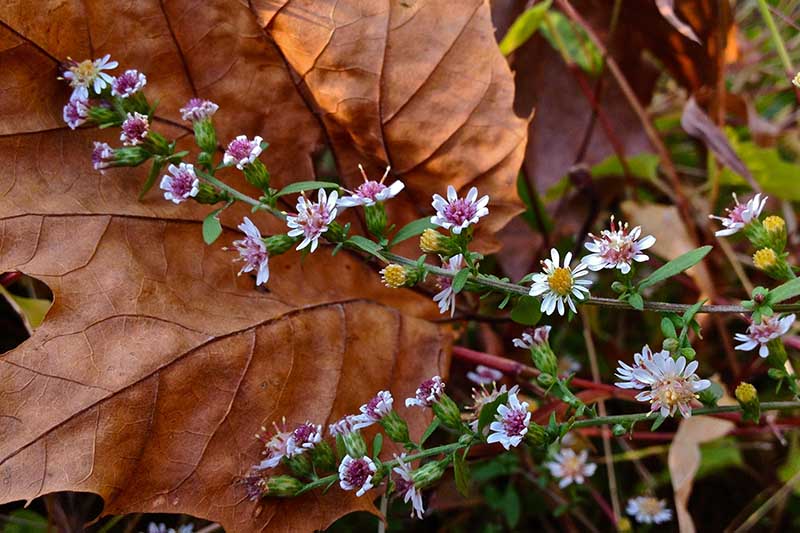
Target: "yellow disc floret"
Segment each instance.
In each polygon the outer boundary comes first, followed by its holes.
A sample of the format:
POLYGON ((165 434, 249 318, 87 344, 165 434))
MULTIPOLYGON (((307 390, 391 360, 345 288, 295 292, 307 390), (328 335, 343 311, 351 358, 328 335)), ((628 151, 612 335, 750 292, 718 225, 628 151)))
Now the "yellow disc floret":
POLYGON ((441 251, 441 247, 440 240, 442 236, 440 233, 433 229, 428 229, 424 230, 420 238, 419 245, 422 251, 426 253, 437 253, 441 251))
POLYGON ((565 296, 569 294, 573 286, 573 277, 570 269, 561 267, 555 269, 548 277, 548 285, 553 292, 561 296, 565 296))
POLYGON ((776 265, 778 260, 776 252, 770 248, 763 248, 754 253, 753 258, 754 265, 759 269, 766 270, 776 265))
POLYGON ((762 223, 765 230, 770 233, 777 233, 781 232, 785 230, 785 223, 784 219, 779 216, 773 216, 766 217, 762 223))
POLYGON ((744 404, 751 403, 757 399, 757 391, 755 387, 751 384, 746 382, 741 382, 735 390, 735 395, 738 401, 744 404))
POLYGON ((399 288, 404 286, 408 278, 406 270, 403 266, 396 264, 390 264, 381 271, 383 281, 386 286, 392 288, 399 288))

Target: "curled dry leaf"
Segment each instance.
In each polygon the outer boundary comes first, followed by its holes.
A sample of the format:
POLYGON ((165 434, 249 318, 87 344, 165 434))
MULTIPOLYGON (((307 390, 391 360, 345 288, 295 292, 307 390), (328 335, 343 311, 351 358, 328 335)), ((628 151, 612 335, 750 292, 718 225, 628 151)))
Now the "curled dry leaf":
POLYGON ((700 45, 702 45, 702 43, 690 25, 689 25, 680 19, 675 12, 675 0, 655 0, 656 6, 658 10, 665 19, 679 32, 688 38, 700 45))

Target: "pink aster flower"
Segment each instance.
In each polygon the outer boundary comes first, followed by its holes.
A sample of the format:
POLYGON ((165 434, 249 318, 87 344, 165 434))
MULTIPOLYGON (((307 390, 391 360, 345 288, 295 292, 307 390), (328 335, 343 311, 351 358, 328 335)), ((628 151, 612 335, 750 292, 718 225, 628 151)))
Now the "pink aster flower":
POLYGON ((451 184, 447 189, 447 199, 434 193, 432 205, 436 211, 436 215, 431 218, 431 223, 449 230, 456 234, 460 234, 462 230, 478 222, 480 218, 489 214, 487 206, 489 201, 489 196, 485 195, 479 199, 477 188, 471 187, 465 198, 459 198, 455 189, 451 184))
POLYGON ((651 403, 651 412, 659 412, 661 416, 673 416, 678 409, 684 418, 690 418, 692 411, 691 402, 697 399, 697 393, 707 389, 711 384, 709 380, 699 378, 695 372, 700 364, 696 361, 687 363, 686 358, 682 356, 675 360, 668 351, 660 351, 652 354, 653 358, 650 362, 642 358, 641 366, 632 371, 632 377, 629 381, 630 386, 622 388, 639 388, 632 385, 638 382, 644 384, 646 389, 639 393, 635 398, 639 401, 651 403))
POLYGON ((412 506, 411 517, 413 518, 415 514, 418 519, 422 519, 425 512, 421 492, 415 485, 412 476, 413 472, 410 466, 405 461, 406 454, 402 453, 399 457, 395 456, 398 462, 398 466, 394 467, 393 470, 397 475, 394 480, 396 491, 402 496, 405 503, 411 502, 412 506))
POLYGON ((648 365, 652 364, 654 357, 653 353, 648 344, 642 348, 641 353, 634 354, 634 364, 631 366, 619 360, 615 375, 620 381, 615 383, 615 386, 626 389, 643 389, 647 387, 647 383, 637 378, 637 374, 645 373, 649 373, 648 365))
POLYGON ((252 163, 261 154, 262 150, 261 144, 263 140, 260 136, 255 136, 251 142, 246 135, 239 135, 232 141, 228 145, 223 157, 223 164, 228 165, 235 165, 237 169, 243 170, 244 166, 252 163))
POLYGON ((558 487, 563 488, 573 483, 581 484, 596 471, 597 465, 593 463, 588 463, 588 452, 584 450, 577 454, 571 448, 566 448, 555 454, 552 461, 545 463, 545 467, 550 471, 551 475, 559 479, 558 487))
MULTIPOLYGON (((433 301, 437 303, 440 313, 444 314, 450 311, 451 317, 454 316, 456 295, 452 288, 452 278, 445 276, 439 276, 437 280, 440 290, 433 298, 433 301)), ((463 259, 463 254, 458 254, 443 262, 442 267, 452 272, 457 272, 462 269, 463 259)))
POLYGON ((393 397, 389 391, 380 391, 368 402, 360 407, 361 414, 355 416, 355 423, 352 429, 362 429, 378 422, 392 411, 393 397))
POLYGON ((66 124, 73 130, 84 123, 85 123, 89 115, 89 104, 87 100, 79 97, 72 97, 63 109, 63 118, 66 124))
POLYGON ((95 141, 91 158, 94 169, 103 173, 103 170, 111 166, 114 160, 114 151, 107 143, 95 141))
POLYGON ((360 497, 373 487, 372 482, 373 475, 376 473, 377 469, 374 463, 369 457, 353 458, 349 455, 345 455, 338 469, 341 489, 349 491, 352 490, 357 490, 356 494, 360 497))
POLYGON ((499 380, 503 377, 503 373, 501 371, 482 365, 477 365, 474 371, 467 371, 466 377, 475 384, 482 385, 490 384, 499 380))
POLYGON ((318 202, 314 203, 307 200, 304 195, 299 196, 297 204, 297 215, 288 216, 286 222, 290 230, 287 234, 291 237, 304 236, 296 250, 301 250, 310 244, 312 253, 318 248, 319 239, 327 230, 336 217, 337 213, 336 204, 338 196, 337 191, 332 191, 329 197, 324 189, 318 189, 318 202))
POLYGON ((169 174, 164 175, 160 183, 160 187, 164 192, 164 198, 171 201, 176 204, 179 204, 191 197, 197 196, 199 189, 199 180, 195 172, 192 164, 180 162, 178 166, 170 164, 168 168, 169 174))
POLYGON ((769 354, 768 344, 772 339, 777 339, 786 334, 794 322, 796 317, 795 314, 790 314, 780 318, 776 314, 769 317, 763 317, 760 324, 750 323, 745 334, 739 333, 735 334, 735 339, 742 343, 736 346, 736 350, 750 351, 759 346, 759 357, 766 358, 769 354))
POLYGON ((415 397, 406 399, 405 402, 406 407, 416 406, 423 407, 431 407, 441 396, 444 393, 445 385, 440 376, 435 376, 422 382, 415 393, 415 397))
POLYGON ((348 191, 351 195, 340 198, 337 203, 337 206, 343 209, 358 206, 371 206, 379 202, 385 201, 394 197, 404 188, 404 184, 398 180, 388 187, 384 183, 391 167, 387 166, 385 173, 380 181, 369 180, 362 166, 358 165, 365 182, 358 186, 355 191, 348 191))
POLYGON ((548 343, 551 326, 548 325, 535 328, 532 333, 530 329, 522 333, 521 337, 512 340, 512 344, 516 347, 523 349, 528 349, 548 343))
POLYGON ((519 401, 516 391, 513 390, 508 392, 508 400, 506 404, 499 405, 497 410, 496 419, 490 426, 490 433, 487 439, 488 443, 499 442, 507 450, 520 444, 527 433, 531 418, 531 414, 528 409, 528 403, 519 401))
POLYGON ((287 442, 286 449, 286 456, 291 457, 302 454, 306 451, 311 450, 322 440, 322 426, 313 424, 307 422, 297 427, 291 434, 287 442))
POLYGON ((85 100, 89 98, 89 88, 91 87, 96 94, 100 94, 113 80, 112 76, 102 71, 114 69, 118 66, 118 62, 110 60, 110 55, 108 54, 103 57, 93 61, 88 59, 79 63, 69 58, 65 65, 66 69, 63 73, 63 78, 67 80, 73 89, 72 96, 81 98, 85 100))
POLYGON ((729 236, 735 234, 746 226, 755 219, 757 220, 766 203, 768 197, 761 197, 761 194, 757 194, 751 199, 744 204, 740 204, 735 193, 733 195, 735 203, 734 207, 726 209, 728 216, 722 217, 709 214, 709 218, 719 220, 725 228, 714 233, 717 236, 729 236))
POLYGON ((287 447, 293 432, 286 431, 285 426, 285 418, 279 427, 275 422, 273 425, 275 432, 270 438, 266 437, 267 428, 261 426, 261 433, 254 436, 265 444, 262 453, 265 457, 260 464, 253 468, 257 470, 262 470, 277 467, 283 458, 287 456, 287 447))
POLYGON ((255 225, 248 217, 244 217, 243 221, 237 228, 244 233, 245 237, 232 243, 240 255, 236 260, 244 262, 239 274, 256 271, 256 285, 260 285, 266 283, 269 279, 269 266, 268 262, 269 258, 268 250, 258 229, 255 225))
POLYGON ((128 113, 126 118, 121 127, 120 140, 127 146, 134 146, 143 143, 149 132, 150 126, 148 116, 135 112, 133 113, 128 113))
POLYGON ((347 415, 334 423, 329 425, 329 434, 333 437, 346 435, 358 430, 354 427, 358 422, 358 415, 347 415))
MULTIPOLYGON (((209 100, 198 98, 191 98, 180 110, 183 120, 189 121, 193 123, 211 117, 218 109, 218 105, 209 100)), ((259 148, 260 146, 260 139, 259 141, 259 148)))
POLYGON ((112 95, 125 99, 139 92, 146 84, 147 80, 145 75, 134 69, 130 69, 125 71, 122 75, 113 79, 111 83, 111 91, 112 95))
POLYGON ((585 243, 585 248, 592 253, 582 258, 582 262, 586 264, 590 270, 597 271, 604 269, 618 269, 624 274, 630 273, 632 262, 644 262, 650 258, 642 252, 652 246, 657 241, 654 237, 649 235, 640 239, 641 227, 637 226, 630 230, 628 224, 624 223, 617 226, 612 215, 610 225, 611 230, 603 230, 599 236, 588 234, 592 241, 585 243))
POLYGON ((554 247, 551 251, 551 258, 542 260, 543 272, 535 274, 532 279, 533 283, 529 293, 532 296, 542 296, 541 311, 550 316, 557 309, 560 316, 565 314, 565 301, 573 312, 577 312, 573 299, 582 300, 589 296, 588 286, 592 283, 587 279, 578 279, 588 274, 586 263, 579 263, 573 270, 571 267, 572 253, 568 251, 561 266, 558 252, 554 247))

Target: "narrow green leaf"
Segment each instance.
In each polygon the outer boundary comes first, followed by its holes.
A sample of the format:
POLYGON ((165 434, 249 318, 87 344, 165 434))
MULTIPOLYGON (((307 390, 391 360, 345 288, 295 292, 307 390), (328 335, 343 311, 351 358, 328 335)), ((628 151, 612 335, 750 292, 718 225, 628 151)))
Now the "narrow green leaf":
POLYGON ((463 497, 468 497, 470 490, 470 472, 468 464, 465 460, 462 455, 455 451, 453 455, 454 476, 457 489, 463 497))
POLYGON ((438 428, 440 424, 440 420, 438 418, 434 418, 430 425, 427 427, 420 440, 419 445, 421 448, 428 439, 438 428))
POLYGON ((377 458, 380 454, 382 450, 383 441, 383 437, 380 432, 375 435, 373 442, 373 457, 377 458))
POLYGON ((507 401, 508 393, 503 393, 493 401, 485 405, 480 412, 477 433, 482 436, 484 428, 490 424, 495 419, 496 411, 499 406, 507 401))
POLYGON ((516 529, 520 519, 521 511, 521 504, 519 496, 513 483, 508 483, 506 491, 503 500, 503 508, 507 522, 512 531, 516 529))
POLYGON ((666 418, 663 415, 659 414, 655 420, 651 427, 651 431, 655 431, 656 430, 662 425, 666 418))
POLYGON ((222 227, 217 214, 223 209, 221 208, 212 212, 207 216, 205 218, 202 225, 202 231, 204 242, 208 245, 213 244, 222 233, 222 227))
POLYGON ((460 293, 464 287, 470 274, 470 270, 468 268, 464 268, 457 273, 454 277, 452 283, 452 290, 456 293, 460 293))
POLYGON ((512 320, 517 323, 529 326, 533 326, 537 324, 541 318, 541 306, 539 301, 536 297, 528 296, 521 296, 517 300, 512 309, 510 315, 512 320))
POLYGON ((371 255, 373 255, 381 259, 384 259, 380 253, 382 249, 378 243, 359 235, 355 235, 346 240, 347 244, 359 249, 371 255))
POLYGON ((661 330, 663 335, 667 338, 673 338, 673 339, 677 338, 677 332, 673 323, 668 317, 664 317, 661 321, 661 330))
POLYGON ((800 278, 796 278, 781 285, 770 291, 768 299, 771 305, 800 295, 800 278))
POLYGON ((521 14, 513 23, 499 45, 502 54, 507 56, 531 38, 542 24, 545 15, 551 4, 551 0, 546 1, 536 4, 521 14))
POLYGON ((644 301, 641 295, 637 292, 633 292, 628 295, 627 300, 630 305, 635 309, 641 311, 644 309, 644 301))
POLYGON ((652 286, 680 273, 684 271, 698 263, 711 251, 712 247, 707 245, 690 251, 667 263, 652 273, 639 283, 638 288, 640 290, 652 286))
POLYGON ((413 221, 406 225, 397 232, 389 245, 389 247, 395 246, 397 244, 408 239, 421 234, 427 229, 435 228, 437 226, 430 222, 430 217, 424 217, 413 221))
POLYGON ((339 185, 335 183, 322 181, 303 181, 290 184, 278 191, 275 196, 278 197, 289 194, 298 193, 311 190, 322 189, 339 189, 339 185))
POLYGON ((141 201, 146 193, 152 188, 156 181, 160 172, 163 167, 163 162, 159 159, 154 159, 153 163, 150 170, 147 178, 140 191, 138 199, 141 201))

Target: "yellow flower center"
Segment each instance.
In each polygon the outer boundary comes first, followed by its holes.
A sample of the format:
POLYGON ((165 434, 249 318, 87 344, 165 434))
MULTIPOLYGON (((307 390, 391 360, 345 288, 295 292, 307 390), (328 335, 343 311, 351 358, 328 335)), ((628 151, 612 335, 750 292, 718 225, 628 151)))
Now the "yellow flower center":
POLYGON ((382 270, 384 284, 391 288, 400 288, 407 282, 407 274, 405 269, 403 266, 396 264, 390 264, 382 270))
POLYGON ((766 231, 771 233, 776 232, 782 232, 785 228, 785 221, 781 217, 773 215, 765 218, 762 224, 766 231))
POLYGON ((561 296, 565 296, 570 293, 573 286, 573 279, 570 269, 561 267, 555 269, 552 274, 548 278, 548 285, 553 292, 561 296))
POLYGON ((775 251, 770 248, 762 248, 753 254, 753 262, 757 269, 765 270, 776 265, 778 257, 775 251))
POLYGON ((645 497, 640 500, 639 505, 640 510, 644 512, 645 515, 654 516, 661 511, 661 505, 658 499, 651 497, 645 497))
POLYGON ((82 84, 87 84, 97 76, 97 70, 93 61, 87 59, 70 68, 75 76, 75 82, 79 82, 82 84))
POLYGON ((424 231, 421 236, 419 245, 423 252, 428 253, 436 253, 440 251, 440 239, 441 235, 435 230, 429 228, 424 231))
POLYGON ((751 383, 741 382, 735 390, 735 395, 738 401, 744 404, 750 403, 754 401, 757 397, 757 390, 751 383))

